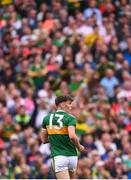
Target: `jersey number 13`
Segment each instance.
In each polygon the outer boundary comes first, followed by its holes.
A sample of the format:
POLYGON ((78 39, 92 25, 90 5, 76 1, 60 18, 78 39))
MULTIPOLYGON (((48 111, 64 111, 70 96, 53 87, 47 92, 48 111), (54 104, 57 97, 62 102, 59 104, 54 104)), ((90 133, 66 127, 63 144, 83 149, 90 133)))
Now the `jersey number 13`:
POLYGON ((61 129, 63 127, 63 123, 62 120, 64 116, 65 115, 57 114, 53 115, 55 114, 51 114, 49 121, 49 127, 51 130, 53 126, 55 129, 61 129), (56 117, 58 118, 57 123, 60 125, 53 125, 53 118, 56 117))

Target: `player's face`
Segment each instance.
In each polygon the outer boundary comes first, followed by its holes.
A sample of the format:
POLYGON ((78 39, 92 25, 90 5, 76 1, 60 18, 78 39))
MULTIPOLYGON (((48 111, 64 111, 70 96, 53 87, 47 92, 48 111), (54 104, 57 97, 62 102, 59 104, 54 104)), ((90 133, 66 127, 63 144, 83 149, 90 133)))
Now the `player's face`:
POLYGON ((74 103, 73 101, 72 101, 67 101, 66 104, 67 110, 71 111, 72 109, 73 111, 74 103))

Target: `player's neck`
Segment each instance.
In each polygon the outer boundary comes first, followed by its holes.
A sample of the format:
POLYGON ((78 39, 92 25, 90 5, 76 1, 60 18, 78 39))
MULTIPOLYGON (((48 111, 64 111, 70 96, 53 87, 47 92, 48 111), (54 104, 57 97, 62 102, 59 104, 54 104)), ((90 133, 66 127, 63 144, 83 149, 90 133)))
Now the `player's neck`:
POLYGON ((65 112, 69 114, 70 114, 72 113, 68 110, 63 108, 59 108, 58 107, 57 112, 62 111, 60 112, 65 112))
POLYGON ((57 110, 58 111, 68 112, 63 108, 62 108, 58 107, 57 110))

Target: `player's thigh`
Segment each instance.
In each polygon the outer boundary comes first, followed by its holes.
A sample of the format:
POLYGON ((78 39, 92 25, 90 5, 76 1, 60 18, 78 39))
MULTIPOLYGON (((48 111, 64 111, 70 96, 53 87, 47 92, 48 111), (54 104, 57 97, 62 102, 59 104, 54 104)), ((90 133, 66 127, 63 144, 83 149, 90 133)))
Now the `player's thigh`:
POLYGON ((70 172, 75 172, 77 168, 78 158, 77 156, 69 156, 68 159, 69 160, 68 169, 70 172))
POLYGON ((57 156, 53 158, 52 159, 52 165, 53 169, 55 172, 56 173, 63 171, 68 170, 68 166, 69 160, 68 161, 67 157, 63 156, 57 156))

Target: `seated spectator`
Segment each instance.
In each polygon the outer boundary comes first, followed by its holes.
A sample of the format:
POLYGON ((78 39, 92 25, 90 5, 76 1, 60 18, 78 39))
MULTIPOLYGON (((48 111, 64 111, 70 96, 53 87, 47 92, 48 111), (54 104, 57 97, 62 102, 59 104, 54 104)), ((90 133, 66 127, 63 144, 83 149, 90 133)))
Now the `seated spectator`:
POLYGON ((44 116, 48 113, 56 110, 54 101, 55 96, 72 94, 74 97, 74 108, 71 113, 77 118, 76 132, 80 141, 87 149, 83 152, 78 154, 78 167, 76 173, 76 179, 90 179, 94 178, 115 179, 131 179, 131 145, 130 141, 131 125, 131 87, 130 83, 131 77, 131 44, 130 21, 130 2, 126 0, 119 1, 83 0, 43 0, 14 0, 0 0, 0 179, 55 179, 54 173, 52 173, 51 164, 50 144, 42 144, 40 138, 40 130, 44 116))
POLYGON ((6 114, 3 119, 4 119, 3 123, 0 124, 0 132, 1 136, 4 140, 4 141, 8 142, 10 138, 11 135, 15 133, 18 133, 20 130, 20 126, 14 123, 12 118, 10 114, 6 114))
POLYGON ((107 69, 106 72, 105 77, 102 78, 101 82, 100 82, 103 87, 105 87, 106 91, 106 95, 109 97, 113 97, 114 95, 114 88, 117 84, 118 86, 118 82, 119 83, 117 79, 114 75, 114 74, 113 70, 109 69, 107 69))

